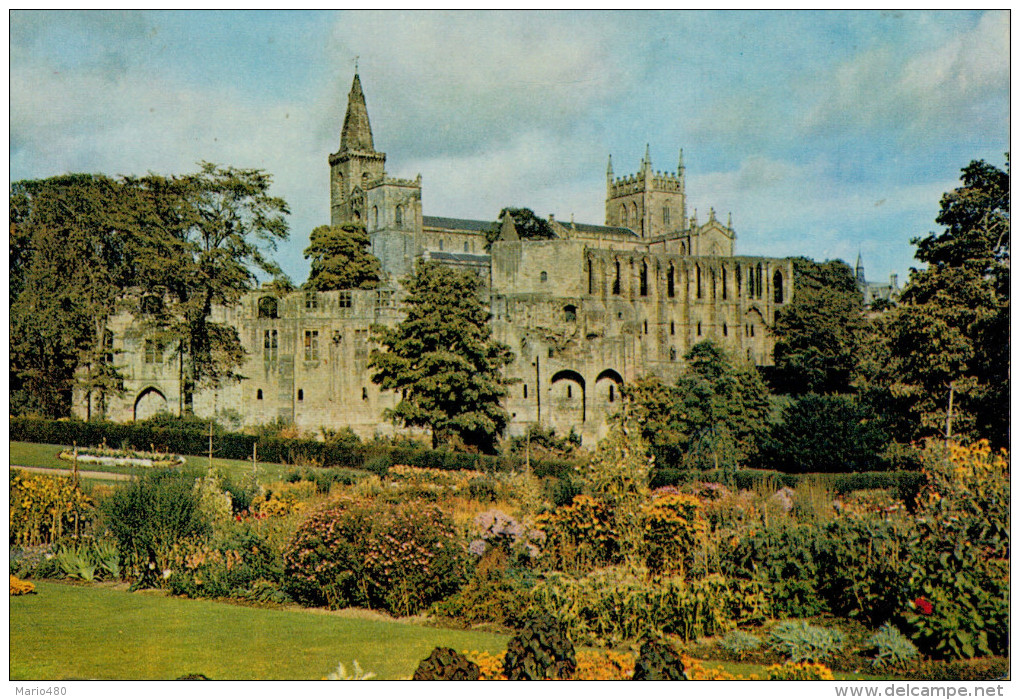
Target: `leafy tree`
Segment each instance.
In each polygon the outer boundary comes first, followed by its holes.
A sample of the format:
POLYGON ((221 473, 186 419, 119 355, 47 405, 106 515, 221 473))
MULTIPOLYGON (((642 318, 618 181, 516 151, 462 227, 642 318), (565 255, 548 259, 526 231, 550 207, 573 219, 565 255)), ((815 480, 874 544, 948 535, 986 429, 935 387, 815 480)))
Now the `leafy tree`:
POLYGON ((928 264, 928 269, 914 270, 890 322, 890 355, 882 373, 887 393, 900 407, 911 430, 901 440, 948 433, 983 436, 1002 446, 1009 441, 1009 254, 1008 171, 975 160, 963 169, 962 186, 943 196, 937 221, 945 230, 912 240, 917 246, 916 258, 928 264), (953 399, 952 413, 948 408, 951 395, 953 399))
POLYGON ((268 194, 272 176, 262 170, 232 168, 203 162, 198 173, 168 178, 152 175, 133 182, 140 190, 137 219, 144 224, 134 248, 139 283, 147 294, 158 294, 168 301, 164 312, 149 320, 174 345, 181 363, 183 412, 191 412, 193 393, 200 387, 211 387, 239 377, 236 371, 243 361, 244 351, 234 327, 212 319, 214 306, 233 306, 256 284, 255 269, 278 277, 281 269, 267 257, 266 251, 275 249, 277 241, 287 239, 288 231, 284 215, 290 212, 285 200, 268 194))
POLYGON ((311 232, 309 245, 304 252, 304 257, 312 259, 310 275, 306 287, 321 291, 345 289, 374 289, 380 281, 381 267, 379 260, 368 251, 370 241, 364 226, 360 224, 347 224, 337 227, 320 225, 311 232))
POLYGON ((852 472, 873 470, 880 467, 879 454, 888 441, 876 417, 867 407, 851 396, 807 394, 796 399, 783 410, 780 421, 771 426, 761 448, 758 460, 761 467, 792 473, 817 472, 852 472))
POLYGON ((453 270, 435 263, 419 261, 413 273, 403 282, 408 293, 405 300, 406 318, 394 328, 376 328, 377 339, 387 350, 373 352, 368 366, 376 370, 372 378, 381 388, 401 392, 401 401, 383 414, 403 426, 425 427, 431 431, 433 448, 455 436, 490 453, 510 418, 499 403, 507 394, 503 368, 512 361, 513 355, 506 345, 492 340, 488 321, 491 316, 479 297, 480 280, 471 273, 453 270))
POLYGON ((794 258, 794 284, 796 292, 792 303, 777 311, 773 333, 775 337, 773 385, 777 392, 797 395, 805 393, 845 393, 849 391, 864 322, 863 298, 850 267, 841 261, 815 262, 805 258, 794 258))
POLYGON ((486 242, 486 248, 490 247, 493 242, 498 239, 501 230, 504 217, 508 214, 513 218, 515 228, 519 237, 523 239, 543 240, 557 238, 550 224, 547 220, 538 217, 530 208, 519 208, 505 207, 501 211, 495 223, 485 232, 486 242))
POLYGON ((700 468, 736 465, 754 451, 767 423, 770 410, 768 389, 753 366, 733 363, 723 350, 709 340, 694 345, 685 357, 687 368, 672 388, 655 378, 645 378, 623 389, 631 403, 633 416, 641 427, 643 437, 649 442, 658 462, 663 465, 681 465, 700 468))

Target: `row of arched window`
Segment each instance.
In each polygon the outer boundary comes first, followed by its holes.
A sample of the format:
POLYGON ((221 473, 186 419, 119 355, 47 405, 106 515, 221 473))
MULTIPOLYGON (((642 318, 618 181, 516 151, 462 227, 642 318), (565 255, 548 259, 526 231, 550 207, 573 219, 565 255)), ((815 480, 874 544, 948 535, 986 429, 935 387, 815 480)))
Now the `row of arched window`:
MULTIPOLYGON (((403 205, 396 205, 394 212, 394 221, 396 226, 403 226, 405 211, 403 205)), ((372 218, 371 223, 373 228, 379 228, 379 209, 377 206, 373 206, 372 211, 372 218)))
MULTIPOLYGON (((763 272, 761 262, 756 265, 748 267, 746 288, 747 298, 761 299, 763 295, 763 272)), ((717 275, 716 268, 709 268, 709 275, 712 297, 714 299, 718 288, 724 301, 728 299, 730 291, 729 272, 724 266, 717 275)), ((638 274, 638 295, 643 297, 649 294, 648 273, 648 261, 642 261, 638 274)), ((782 271, 776 270, 773 275, 773 295, 775 303, 784 303, 784 281, 782 271)), ((676 296, 676 280, 678 276, 672 261, 666 271, 666 291, 668 299, 676 296)), ((621 295, 622 291, 620 260, 614 260, 614 275, 611 290, 612 295, 621 295)), ((693 273, 696 299, 702 299, 704 295, 701 266, 695 263, 693 273)), ((595 273, 593 260, 588 260, 588 294, 595 294, 595 273)), ((737 298, 744 293, 741 269, 738 265, 733 271, 737 298)))

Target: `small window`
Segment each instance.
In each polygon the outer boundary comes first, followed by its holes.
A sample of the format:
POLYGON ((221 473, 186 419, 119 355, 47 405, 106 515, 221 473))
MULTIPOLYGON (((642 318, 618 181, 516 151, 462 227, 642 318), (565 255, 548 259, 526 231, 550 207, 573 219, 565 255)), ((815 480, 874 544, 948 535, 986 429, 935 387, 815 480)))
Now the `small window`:
POLYGON ((546 271, 542 271, 540 274, 540 282, 544 283, 547 282, 548 276, 546 271))
POLYGON ((617 295, 621 295, 621 273, 620 264, 618 260, 615 263, 615 276, 612 288, 612 294, 617 295))
POLYGON ((608 396, 608 400, 611 404, 615 399, 615 387, 611 382, 609 386, 608 396))
POLYGON ((362 184, 363 188, 368 184, 370 177, 370 175, 367 171, 362 173, 362 184))
POLYGON ((444 244, 443 239, 439 239, 438 246, 438 250, 443 252, 444 248, 444 244))
POLYGON ((402 226, 403 222, 403 209, 401 205, 397 205, 395 209, 395 222, 397 226, 402 226))
POLYGON ((256 393, 256 399, 259 400, 263 400, 263 391, 262 389, 258 389, 256 393))
POLYGON ((750 336, 753 337, 755 336, 755 329, 754 324, 751 324, 750 327, 750 336))
POLYGON ((275 362, 278 358, 278 330, 266 330, 264 333, 264 360, 268 362, 275 362))
POLYGON ((667 296, 672 299, 675 295, 675 286, 674 279, 675 271, 674 267, 671 262, 668 269, 667 278, 667 296))
POLYGON ((162 364, 163 360, 163 345, 153 340, 145 340, 144 359, 145 364, 162 364))
POLYGON ((390 308, 392 305, 392 298, 393 292, 389 290, 376 291, 376 303, 379 308, 390 308))
POLYGON ((352 296, 350 291, 340 291, 338 294, 338 308, 352 308, 352 296))
POLYGON ((300 401, 298 402, 303 401, 304 398, 303 389, 298 389, 297 396, 297 400, 300 401))
POLYGON ((263 318, 274 319, 278 318, 278 303, 275 297, 269 296, 264 296, 258 300, 258 318, 263 318))
POLYGON ((642 266, 640 274, 639 289, 640 296, 648 296, 648 267, 646 262, 642 262, 642 266))
POLYGON ((669 353, 670 361, 675 363, 677 355, 675 347, 671 347, 669 353))
POLYGON ((368 395, 367 388, 363 387, 362 388, 362 400, 366 400, 368 399, 368 395))
POLYGON ((728 336, 728 329, 727 324, 724 323, 722 326, 722 330, 723 334, 724 337, 728 336))
POLYGON ((670 321, 670 335, 675 335, 675 326, 673 321, 670 321))
POLYGON ((528 398, 528 387, 526 383, 524 386, 523 384, 523 398, 526 399, 528 398))
POLYGON ((643 326, 643 330, 644 334, 648 334, 648 321, 644 319, 643 326))
POLYGON ((572 398, 572 388, 570 384, 568 383, 566 387, 566 395, 568 399, 572 398))
POLYGON ((550 347, 550 348, 547 349, 547 356, 551 359, 554 355, 554 349, 550 347))
POLYGON ((463 245, 464 252, 467 253, 469 252, 469 242, 465 241, 463 245))
POLYGON ((310 291, 305 293, 305 306, 306 310, 313 310, 318 308, 318 294, 314 291, 310 291))
POLYGON ((575 322, 577 317, 577 311, 576 306, 572 305, 567 305, 563 307, 564 314, 564 318, 566 322, 575 322))
POLYGON ((700 320, 697 324, 697 335, 700 336, 702 335, 702 326, 700 320))

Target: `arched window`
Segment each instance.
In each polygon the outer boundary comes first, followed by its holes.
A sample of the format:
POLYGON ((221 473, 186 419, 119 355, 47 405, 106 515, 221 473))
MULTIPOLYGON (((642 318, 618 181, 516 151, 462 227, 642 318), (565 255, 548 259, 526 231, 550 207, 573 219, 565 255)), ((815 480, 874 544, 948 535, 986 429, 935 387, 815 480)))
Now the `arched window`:
POLYGON ((639 218, 637 205, 632 203, 631 208, 631 218, 633 222, 635 228, 637 228, 639 234, 644 235, 643 226, 643 220, 639 218))
POLYGON ((711 287, 712 299, 714 300, 716 297, 717 280, 715 268, 710 269, 711 283, 711 287))
POLYGON ((612 293, 615 295, 621 295, 621 272, 620 263, 617 259, 614 264, 615 264, 615 276, 612 288, 612 293))
POLYGON ((444 244, 443 239, 439 239, 438 246, 439 251, 443 251, 444 247, 444 244))
POLYGON ((728 287, 727 272, 724 266, 721 271, 722 287, 722 296, 723 300, 726 300, 728 296, 728 287))
POLYGON ((728 334, 728 328, 726 323, 723 323, 722 327, 723 335, 724 337, 729 335, 728 334))
POLYGON ((611 404, 615 399, 615 385, 610 383, 608 393, 608 400, 611 404))
POLYGON ((644 319, 643 326, 643 330, 644 334, 648 334, 648 321, 644 319))
POLYGON ((365 188, 365 187, 369 181, 370 175, 367 171, 362 173, 362 187, 365 188))
POLYGON ((675 286, 674 277, 675 271, 674 267, 672 263, 670 263, 667 274, 667 296, 672 299, 675 295, 675 286))
POLYGON ((372 213, 372 224, 373 228, 378 228, 379 223, 378 220, 378 207, 373 206, 372 213))
POLYGON ((258 400, 262 400, 263 398, 263 391, 262 389, 258 389, 256 395, 256 399, 258 400))
POLYGON ((297 396, 297 400, 300 401, 298 402, 303 401, 304 398, 303 389, 298 389, 297 396))
POLYGON ((670 320, 670 335, 675 335, 675 326, 674 321, 670 320))
POLYGON ((648 296, 648 269, 647 262, 643 261, 640 274, 640 296, 648 296))
POLYGON ((755 280, 755 296, 760 299, 762 298, 762 268, 761 263, 758 263, 756 267, 755 280))
POLYGON ((368 394, 367 389, 366 387, 362 387, 362 400, 368 401, 368 394))
POLYGON ((734 275, 735 273, 736 290, 736 294, 739 299, 742 289, 741 269, 739 265, 735 268, 734 275))
POLYGON ((702 331, 702 326, 700 321, 698 321, 697 324, 697 335, 701 337, 702 331))
POLYGON ((564 320, 567 322, 572 322, 576 321, 576 306, 572 305, 567 305, 563 307, 564 315, 564 320))
POLYGON ((593 262, 589 259, 587 262, 588 288, 588 294, 594 294, 593 266, 593 262))
POLYGON ((666 227, 670 225, 670 209, 668 205, 663 207, 662 217, 663 215, 663 223, 666 227))
POLYGON ((568 399, 572 398, 572 388, 570 383, 566 383, 566 396, 568 399))
POLYGON ((526 399, 528 398, 528 387, 526 383, 524 386, 523 384, 523 398, 526 399))
POLYGON ((269 296, 264 296, 259 299, 258 304, 258 318, 263 318, 274 319, 278 318, 278 303, 275 297, 269 296))
POLYGON ((629 223, 628 216, 628 211, 626 205, 621 205, 621 225, 624 227, 628 227, 629 223))
POLYGON ((784 302, 783 277, 780 270, 776 270, 773 277, 773 283, 774 301, 776 304, 780 304, 784 302))
POLYGON ((670 361, 675 363, 677 355, 675 347, 671 347, 669 353, 670 361))
POLYGON ((548 276, 547 272, 545 271, 541 271, 540 276, 540 282, 544 283, 547 282, 548 276))
POLYGON ((695 266, 696 272, 696 298, 702 298, 702 292, 701 275, 700 266, 696 264, 695 266))
POLYGON ((463 251, 466 253, 470 252, 469 251, 469 243, 470 242, 466 241, 463 244, 463 251))
POLYGON ((403 222, 403 209, 401 205, 397 205, 395 209, 395 222, 397 226, 402 226, 403 222))

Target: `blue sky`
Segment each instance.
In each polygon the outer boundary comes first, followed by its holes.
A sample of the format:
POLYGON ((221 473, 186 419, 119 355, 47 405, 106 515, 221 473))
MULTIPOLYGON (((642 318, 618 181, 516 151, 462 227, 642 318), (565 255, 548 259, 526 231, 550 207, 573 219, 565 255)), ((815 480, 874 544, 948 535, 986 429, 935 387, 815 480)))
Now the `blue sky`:
POLYGON ((398 177, 423 176, 424 214, 493 219, 504 205, 525 206, 559 219, 603 223, 606 157, 611 153, 617 176, 636 171, 648 142, 655 170, 675 170, 679 148, 684 148, 688 198, 703 220, 712 206, 721 217, 732 211, 739 253, 853 260, 861 250, 869 278, 878 281, 916 265, 909 239, 934 229, 940 195, 958 184, 959 169, 975 158, 1003 166, 1009 143, 1009 16, 1007 12, 364 12, 13 12, 11 16, 11 176, 14 180, 83 171, 122 174, 191 172, 200 160, 265 169, 274 175, 274 191, 291 203, 291 236, 276 256, 296 284, 308 277, 303 252, 310 229, 328 221, 328 154, 336 150, 348 90, 358 56, 377 149, 387 153, 387 172, 398 177))

